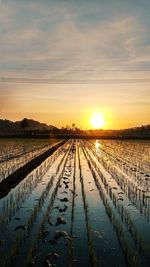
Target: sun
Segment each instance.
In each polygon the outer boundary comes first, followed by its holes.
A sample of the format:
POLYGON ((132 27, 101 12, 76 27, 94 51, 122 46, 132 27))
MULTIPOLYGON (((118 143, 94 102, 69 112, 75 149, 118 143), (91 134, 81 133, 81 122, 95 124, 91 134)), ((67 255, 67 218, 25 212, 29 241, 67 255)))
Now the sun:
POLYGON ((106 123, 105 120, 104 115, 101 113, 94 112, 91 117, 90 119, 90 123, 92 127, 92 128, 96 129, 103 128, 106 123))

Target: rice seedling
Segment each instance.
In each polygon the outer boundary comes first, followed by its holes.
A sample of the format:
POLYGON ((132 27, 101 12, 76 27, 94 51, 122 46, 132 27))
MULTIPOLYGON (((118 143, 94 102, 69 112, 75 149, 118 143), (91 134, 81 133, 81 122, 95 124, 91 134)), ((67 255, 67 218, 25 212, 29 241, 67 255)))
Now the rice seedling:
MULTIPOLYGON (((34 266, 55 265, 59 267, 64 266, 93 266, 146 267, 150 266, 150 251, 149 240, 150 227, 149 223, 150 213, 150 175, 149 171, 150 149, 148 142, 139 142, 111 140, 99 140, 100 146, 95 147, 95 141, 79 140, 69 140, 46 159, 15 185, 7 195, 0 199, 0 265, 6 267, 34 266)), ((9 141, 7 145, 0 143, 2 151, 0 158, 2 180, 7 180, 7 176, 14 172, 23 165, 45 152, 51 145, 56 144, 56 140, 52 143, 36 140, 32 145, 25 142, 21 143, 9 141)))

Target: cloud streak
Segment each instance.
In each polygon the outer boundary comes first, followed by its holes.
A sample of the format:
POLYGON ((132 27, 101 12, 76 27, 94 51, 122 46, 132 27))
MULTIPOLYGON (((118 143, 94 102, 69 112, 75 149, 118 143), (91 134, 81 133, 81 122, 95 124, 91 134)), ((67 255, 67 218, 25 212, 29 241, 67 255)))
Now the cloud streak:
MULTIPOLYGON (((4 25, 5 33, 2 31, 3 55, 3 73, 4 81, 7 81, 7 68, 9 71, 9 76, 11 79, 11 74, 18 76, 23 75, 22 70, 30 77, 32 75, 35 79, 39 74, 38 70, 36 74, 37 69, 46 71, 40 75, 48 79, 58 79, 58 83, 61 79, 68 79, 68 75, 74 80, 80 80, 81 76, 87 81, 86 72, 88 68, 92 69, 90 76, 96 81, 103 70, 109 69, 121 71, 128 69, 132 70, 137 69, 144 71, 150 70, 150 49, 149 44, 141 45, 141 40, 144 38, 142 29, 139 25, 137 15, 131 14, 125 16, 111 17, 107 20, 98 18, 89 22, 88 17, 86 19, 86 14, 89 10, 79 11, 76 7, 64 4, 57 6, 51 3, 41 5, 38 0, 36 5, 32 0, 28 9, 30 15, 28 20, 23 17, 23 21, 19 24, 20 13, 24 11, 27 6, 23 5, 10 5, 10 11, 7 6, 6 18, 9 13, 9 24, 4 25), (82 14, 87 21, 87 26, 84 21, 82 25, 82 14), (10 12, 13 6, 13 13, 10 12), (81 73, 76 70, 81 69, 81 73), (20 68, 20 73, 17 72, 20 68), (29 72, 27 71, 29 67, 29 72)), ((98 3, 96 8, 99 8, 98 3)), ((94 15, 94 10, 91 11, 94 15)), ((146 28, 144 32, 146 33, 146 28)), ((109 74, 107 78, 109 79, 109 74)))

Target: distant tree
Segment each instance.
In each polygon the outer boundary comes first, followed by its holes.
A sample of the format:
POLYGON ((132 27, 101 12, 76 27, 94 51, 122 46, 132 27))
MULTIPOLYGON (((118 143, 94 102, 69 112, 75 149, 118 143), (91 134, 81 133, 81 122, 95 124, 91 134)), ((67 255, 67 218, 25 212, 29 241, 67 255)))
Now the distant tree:
POLYGON ((24 118, 21 123, 21 128, 25 128, 28 127, 29 124, 28 119, 24 118))
POLYGON ((76 130, 76 126, 75 123, 72 123, 72 126, 71 128, 74 132, 76 130))
POLYGON ((71 130, 71 127, 68 125, 66 125, 66 130, 69 131, 71 130))

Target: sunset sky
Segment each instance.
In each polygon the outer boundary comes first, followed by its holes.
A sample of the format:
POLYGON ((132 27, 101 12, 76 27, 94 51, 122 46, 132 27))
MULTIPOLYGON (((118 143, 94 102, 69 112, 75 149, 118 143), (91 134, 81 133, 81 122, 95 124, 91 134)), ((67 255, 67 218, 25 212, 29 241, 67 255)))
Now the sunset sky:
POLYGON ((59 127, 74 123, 84 129, 90 128, 90 117, 93 112, 99 112, 104 115, 106 123, 104 128, 125 128, 150 123, 150 4, 149 0, 69 0, 1 0, 0 34, 1 46, 1 69, 0 106, 0 117, 15 121, 27 117, 51 124, 59 127))

